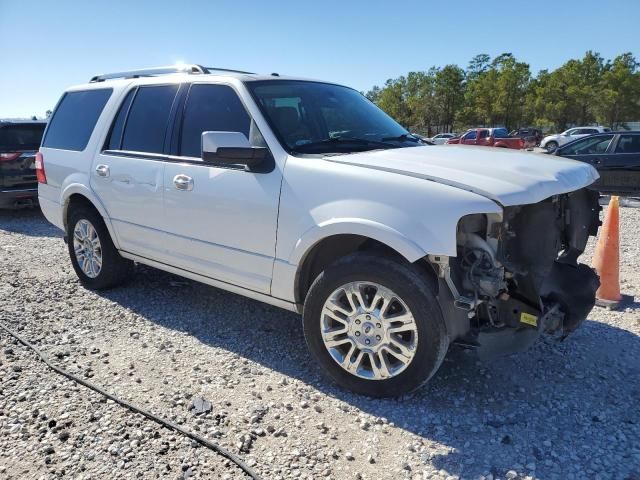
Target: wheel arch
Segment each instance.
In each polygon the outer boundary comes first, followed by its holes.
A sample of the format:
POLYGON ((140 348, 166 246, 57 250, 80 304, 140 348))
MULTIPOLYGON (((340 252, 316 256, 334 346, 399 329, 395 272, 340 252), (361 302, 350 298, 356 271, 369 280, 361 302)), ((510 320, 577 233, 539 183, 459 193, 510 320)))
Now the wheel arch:
MULTIPOLYGON (((428 254, 417 245, 393 229, 379 225, 375 228, 366 228, 371 226, 360 223, 346 222, 328 222, 324 227, 320 227, 314 236, 308 235, 298 241, 297 246, 290 259, 290 263, 298 266, 296 271, 294 293, 296 303, 303 304, 307 293, 314 280, 327 266, 341 258, 355 252, 374 249, 378 250, 383 254, 401 259, 409 263, 416 263, 428 254)), ((422 261, 426 270, 429 270, 428 265, 422 261)))
POLYGON ((119 249, 117 238, 111 222, 104 207, 88 188, 80 184, 73 184, 66 187, 63 193, 62 210, 62 219, 66 231, 69 209, 77 205, 85 205, 95 210, 102 218, 106 226, 112 241, 117 249, 119 249))

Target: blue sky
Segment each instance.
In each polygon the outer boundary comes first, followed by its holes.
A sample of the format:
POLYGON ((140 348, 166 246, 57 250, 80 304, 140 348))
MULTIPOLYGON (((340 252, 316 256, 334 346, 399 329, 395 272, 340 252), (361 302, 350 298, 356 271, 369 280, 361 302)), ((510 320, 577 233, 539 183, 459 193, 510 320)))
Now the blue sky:
POLYGON ((269 73, 273 72, 330 80, 364 90, 410 71, 453 63, 463 66, 477 53, 499 54, 508 51, 530 64, 534 73, 543 68, 555 68, 571 58, 581 57, 587 49, 598 51, 607 59, 629 50, 640 57, 640 0, 619 0, 615 2, 596 0, 510 2, 506 1, 445 1, 399 2, 331 0, 259 1, 144 1, 0 0, 0 68, 0 117, 40 115, 53 106, 65 87, 84 82, 97 73, 169 64, 179 61, 269 73))

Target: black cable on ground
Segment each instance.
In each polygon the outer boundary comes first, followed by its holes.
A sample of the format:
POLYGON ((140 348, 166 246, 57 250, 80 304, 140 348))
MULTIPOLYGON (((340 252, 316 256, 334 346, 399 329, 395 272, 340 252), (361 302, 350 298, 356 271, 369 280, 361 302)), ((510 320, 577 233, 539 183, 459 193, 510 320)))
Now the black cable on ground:
POLYGON ((260 476, 239 457, 218 444, 211 442, 205 438, 187 430, 184 428, 168 420, 162 418, 110 393, 95 385, 57 366, 51 362, 49 358, 36 347, 17 333, 12 330, 0 321, 0 327, 22 344, 37 354, 38 356, 49 368, 75 382, 80 384, 108 398, 134 412, 142 415, 166 428, 180 433, 184 435, 233 462, 250 477, 255 480, 262 480, 260 476))

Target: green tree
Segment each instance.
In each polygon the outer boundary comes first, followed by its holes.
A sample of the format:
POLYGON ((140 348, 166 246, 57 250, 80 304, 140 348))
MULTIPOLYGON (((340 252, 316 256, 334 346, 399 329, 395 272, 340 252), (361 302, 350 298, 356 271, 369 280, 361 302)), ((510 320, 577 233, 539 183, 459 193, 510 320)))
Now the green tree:
POLYGON ((622 127, 626 121, 640 118, 640 72, 638 72, 638 63, 632 53, 625 53, 615 58, 611 63, 606 65, 600 82, 598 100, 595 107, 597 120, 601 123, 616 129, 622 127))
POLYGON ((453 127, 454 121, 464 102, 464 71, 456 65, 448 65, 435 72, 434 81, 434 101, 435 105, 440 111, 440 125, 443 131, 450 131, 453 127))

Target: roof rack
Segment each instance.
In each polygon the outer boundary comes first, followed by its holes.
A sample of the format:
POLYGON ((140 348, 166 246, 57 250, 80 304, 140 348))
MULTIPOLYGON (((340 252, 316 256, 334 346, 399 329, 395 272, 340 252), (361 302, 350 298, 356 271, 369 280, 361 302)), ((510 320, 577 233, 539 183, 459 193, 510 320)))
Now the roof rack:
POLYGON ((160 75, 175 73, 202 74, 208 74, 213 71, 230 72, 244 74, 252 74, 252 72, 214 67, 205 67, 195 64, 179 65, 159 67, 155 67, 144 69, 104 74, 96 75, 90 79, 90 83, 99 82, 111 79, 122 78, 135 78, 160 75))

